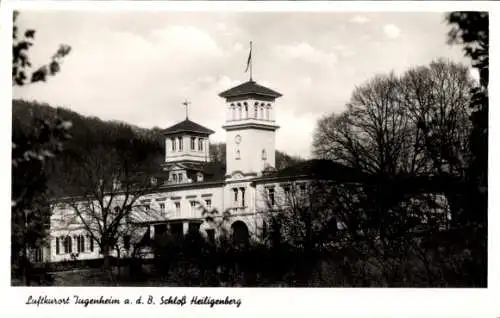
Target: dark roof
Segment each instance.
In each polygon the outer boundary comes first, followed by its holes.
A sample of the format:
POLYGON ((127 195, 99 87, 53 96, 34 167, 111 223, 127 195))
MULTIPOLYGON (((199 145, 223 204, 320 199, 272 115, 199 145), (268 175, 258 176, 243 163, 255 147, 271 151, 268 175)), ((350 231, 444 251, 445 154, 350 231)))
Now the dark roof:
POLYGON ((172 134, 184 132, 191 132, 205 134, 213 134, 214 132, 213 130, 209 129, 198 124, 188 119, 187 119, 183 121, 163 130, 164 135, 165 134, 172 134))
POLYGON ((361 181, 366 176, 358 170, 329 160, 319 159, 314 159, 301 162, 297 164, 277 171, 273 173, 267 173, 262 179, 286 178, 303 177, 316 179, 331 180, 347 182, 361 181))
MULTIPOLYGON (((204 182, 220 181, 224 181, 225 172, 226 168, 224 164, 217 162, 197 162, 187 161, 185 162, 177 162, 169 163, 166 165, 178 166, 182 167, 186 169, 188 173, 188 177, 191 176, 193 180, 196 180, 195 173, 202 172, 204 177, 204 182)), ((168 170, 160 172, 156 175, 164 180, 168 180, 169 171, 168 170)))
POLYGON ((282 94, 258 84, 255 81, 251 80, 246 82, 225 91, 219 94, 219 96, 224 98, 237 97, 243 95, 251 95, 253 94, 258 95, 262 95, 277 98, 282 96, 282 94))

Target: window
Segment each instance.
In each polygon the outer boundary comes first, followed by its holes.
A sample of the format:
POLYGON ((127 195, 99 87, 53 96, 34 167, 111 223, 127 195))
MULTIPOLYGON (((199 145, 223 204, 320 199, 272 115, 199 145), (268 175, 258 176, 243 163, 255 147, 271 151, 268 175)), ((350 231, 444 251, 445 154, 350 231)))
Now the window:
POLYGON ((199 231, 201 223, 195 222, 189 222, 188 229, 188 233, 192 234, 196 234, 200 232, 199 231))
POLYGON ((269 104, 266 108, 266 119, 269 120, 270 120, 270 108, 269 104))
POLYGON ((244 103, 245 113, 245 118, 248 118, 248 114, 249 116, 248 111, 248 106, 246 102, 244 103))
POLYGON ((254 118, 257 119, 258 117, 258 103, 256 103, 254 107, 254 118))
POLYGON ((205 205, 207 209, 210 209, 212 204, 211 199, 206 199, 205 201, 205 205))
POLYGON ((238 200, 238 189, 236 188, 233 189, 234 193, 234 202, 237 202, 238 200))
POLYGON ((268 191, 269 201, 271 205, 272 206, 276 205, 275 204, 274 188, 269 188, 268 191))
POLYGON ((145 204, 144 206, 143 204, 144 211, 147 211, 145 212, 150 211, 150 205, 149 204, 145 204))
POLYGON ((262 152, 261 156, 262 154, 262 160, 267 160, 267 154, 265 149, 263 149, 262 152))
POLYGON ((287 202, 290 198, 290 187, 288 186, 284 186, 283 188, 284 190, 285 199, 287 202))
POLYGON ((183 176, 182 172, 181 174, 180 172, 178 176, 178 181, 181 182, 182 182, 183 176))
POLYGON ((195 151, 193 150, 195 150, 196 139, 195 137, 191 137, 191 150, 195 151))
POLYGON ((260 119, 264 119, 264 108, 262 105, 260 108, 260 119))
POLYGON ((236 152, 236 160, 240 160, 240 152, 238 149, 236 152))
POLYGON ((94 241, 91 235, 90 234, 88 235, 87 236, 89 243, 89 251, 92 252, 93 252, 94 248, 94 241))
POLYGON ((231 104, 232 118, 232 120, 235 120, 236 118, 236 110, 234 104, 231 104))
POLYGON ((130 244, 131 236, 129 235, 124 235, 123 238, 123 245, 125 250, 129 250, 130 248, 130 244))
POLYGON ((35 262, 41 262, 43 259, 43 249, 41 248, 36 248, 35 253, 35 262))
POLYGON ((159 203, 160 211, 162 214, 165 213, 165 203, 159 203))
POLYGON ((242 194, 241 198, 242 202, 242 207, 246 206, 245 205, 245 188, 242 188, 240 189, 242 194))
POLYGON ((299 189, 300 195, 304 196, 306 193, 306 188, 305 184, 301 184, 300 186, 299 184, 299 189))
POLYGON ((183 151, 183 146, 182 137, 178 137, 179 149, 179 151, 183 151))
POLYGON ((203 180, 203 175, 200 171, 198 174, 197 172, 197 182, 202 182, 203 180))
POLYGON ((177 174, 173 174, 172 177, 173 182, 176 183, 177 183, 177 174))
POLYGON ((151 178, 150 182, 152 186, 158 185, 157 184, 157 178, 155 177, 151 177, 151 178))
POLYGON ((84 236, 82 235, 80 235, 76 237, 77 243, 77 252, 80 253, 85 251, 85 247, 84 236))
POLYGON ((176 140, 173 138, 171 138, 172 151, 176 151, 176 140))
POLYGON ((56 238, 56 247, 55 245, 56 250, 56 254, 59 254, 60 252, 60 242, 59 238, 56 238))
POLYGON ((198 151, 203 151, 203 140, 204 139, 200 138, 198 140, 198 151))
POLYGON ((197 202, 195 201, 190 201, 191 211, 191 216, 196 216, 196 208, 197 202))
POLYGON ((66 236, 64 240, 64 253, 67 254, 72 253, 72 241, 71 237, 67 236, 66 236))
POLYGON ((176 215, 179 216, 181 212, 181 206, 180 202, 175 202, 176 215))

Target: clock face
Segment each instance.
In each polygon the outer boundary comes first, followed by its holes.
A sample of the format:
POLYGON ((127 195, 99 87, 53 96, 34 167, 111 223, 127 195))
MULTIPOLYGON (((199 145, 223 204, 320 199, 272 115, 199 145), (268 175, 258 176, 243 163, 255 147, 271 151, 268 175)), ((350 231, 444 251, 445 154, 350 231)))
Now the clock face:
POLYGON ((241 140, 241 136, 240 135, 236 135, 235 139, 235 143, 238 144, 240 144, 241 140))

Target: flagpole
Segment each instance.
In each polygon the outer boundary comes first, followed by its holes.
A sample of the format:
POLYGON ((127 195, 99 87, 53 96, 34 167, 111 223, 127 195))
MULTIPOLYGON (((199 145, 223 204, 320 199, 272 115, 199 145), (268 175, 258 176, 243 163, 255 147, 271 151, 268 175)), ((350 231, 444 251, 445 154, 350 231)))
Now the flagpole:
MULTIPOLYGON (((250 63, 250 81, 254 80, 253 79, 252 68, 253 60, 253 56, 251 56, 250 63)), ((252 45, 252 41, 250 41, 250 54, 253 54, 252 45)))

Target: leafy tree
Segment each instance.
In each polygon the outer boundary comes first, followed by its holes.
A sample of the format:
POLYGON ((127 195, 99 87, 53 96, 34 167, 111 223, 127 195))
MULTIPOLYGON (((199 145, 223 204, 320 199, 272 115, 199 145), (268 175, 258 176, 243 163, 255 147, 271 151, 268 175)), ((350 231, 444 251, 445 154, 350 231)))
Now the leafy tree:
MULTIPOLYGON (((17 123, 13 122, 12 151, 12 236, 11 262, 13 266, 22 268, 25 284, 29 284, 29 250, 43 246, 43 242, 49 222, 49 211, 47 206, 45 166, 47 161, 62 150, 62 143, 69 138, 68 132, 72 123, 63 121, 58 118, 43 119, 39 118, 32 118, 30 132, 16 130, 17 123)), ((71 51, 69 46, 63 45, 57 50, 49 64, 40 67, 29 75, 32 66, 28 56, 29 49, 33 44, 36 30, 30 29, 25 30, 22 36, 19 35, 18 19, 19 13, 14 11, 13 40, 13 51, 12 74, 13 86, 21 86, 46 80, 47 76, 54 76, 60 69, 60 61, 71 51)))
POLYGON ((487 249, 487 209, 488 187, 488 116, 489 100, 488 95, 489 73, 489 12, 452 12, 445 17, 451 28, 448 34, 448 43, 462 45, 466 56, 472 60, 473 67, 477 69, 479 74, 479 85, 471 90, 471 95, 470 107, 472 111, 470 118, 472 125, 472 130, 469 137, 470 149, 472 157, 467 170, 467 180, 466 189, 461 194, 464 199, 464 212, 461 220, 462 224, 467 231, 462 237, 466 238, 465 247, 471 251, 473 261, 465 264, 471 283, 486 287, 487 249))

